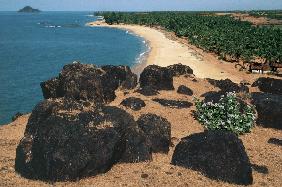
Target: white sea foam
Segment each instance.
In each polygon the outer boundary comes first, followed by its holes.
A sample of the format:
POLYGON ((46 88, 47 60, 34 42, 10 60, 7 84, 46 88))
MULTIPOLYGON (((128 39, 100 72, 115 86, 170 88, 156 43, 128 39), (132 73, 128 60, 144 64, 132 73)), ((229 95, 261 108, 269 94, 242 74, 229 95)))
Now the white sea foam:
POLYGON ((53 25, 48 25, 44 27, 49 28, 61 28, 63 26, 57 25, 59 26, 53 25))

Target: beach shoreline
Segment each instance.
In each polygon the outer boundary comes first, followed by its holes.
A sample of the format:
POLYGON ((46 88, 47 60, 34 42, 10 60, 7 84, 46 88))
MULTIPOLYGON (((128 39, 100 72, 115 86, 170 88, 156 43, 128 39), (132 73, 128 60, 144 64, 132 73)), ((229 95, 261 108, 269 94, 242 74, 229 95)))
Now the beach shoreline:
POLYGON ((236 70, 233 66, 232 68, 230 63, 224 67, 224 65, 214 58, 213 61, 218 61, 211 63, 209 60, 210 57, 204 58, 192 47, 176 40, 172 40, 171 38, 167 37, 165 32, 157 29, 145 26, 121 24, 117 25, 109 25, 102 21, 95 21, 86 24, 87 26, 94 27, 105 27, 126 30, 135 34, 139 37, 144 38, 149 45, 150 49, 145 60, 141 63, 133 67, 133 73, 140 74, 145 67, 149 65, 156 65, 164 67, 175 64, 180 63, 191 67, 194 71, 195 76, 199 78, 210 78, 219 80, 228 78, 234 82, 238 83, 244 80, 244 75, 236 70))

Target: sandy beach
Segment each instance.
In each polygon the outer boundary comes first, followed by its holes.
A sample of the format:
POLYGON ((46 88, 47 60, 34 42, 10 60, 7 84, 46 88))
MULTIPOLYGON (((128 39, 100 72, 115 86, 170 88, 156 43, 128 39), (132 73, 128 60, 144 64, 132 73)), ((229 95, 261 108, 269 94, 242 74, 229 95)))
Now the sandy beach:
POLYGON ((199 78, 210 78, 219 80, 228 78, 237 83, 245 79, 250 79, 250 76, 245 73, 241 72, 234 68, 234 64, 226 62, 220 61, 213 55, 204 53, 199 49, 195 49, 195 47, 184 43, 167 37, 165 32, 157 29, 144 26, 134 25, 126 25, 122 24, 116 25, 109 25, 103 22, 91 22, 86 25, 94 27, 107 27, 128 30, 143 38, 148 41, 151 49, 145 64, 141 64, 137 66, 137 72, 141 72, 145 66, 154 64, 165 67, 173 64, 180 63, 190 66, 194 71, 195 76, 199 78))

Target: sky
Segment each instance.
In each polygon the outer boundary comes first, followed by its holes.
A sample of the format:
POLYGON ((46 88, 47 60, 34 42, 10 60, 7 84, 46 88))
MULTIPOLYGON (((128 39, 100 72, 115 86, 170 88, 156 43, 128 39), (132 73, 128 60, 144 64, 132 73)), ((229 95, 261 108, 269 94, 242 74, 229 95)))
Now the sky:
POLYGON ((0 11, 15 11, 27 5, 37 8, 44 11, 154 11, 177 10, 198 11, 215 10, 219 10, 223 11, 228 10, 255 10, 278 9, 282 9, 282 0, 0 0, 0 11))

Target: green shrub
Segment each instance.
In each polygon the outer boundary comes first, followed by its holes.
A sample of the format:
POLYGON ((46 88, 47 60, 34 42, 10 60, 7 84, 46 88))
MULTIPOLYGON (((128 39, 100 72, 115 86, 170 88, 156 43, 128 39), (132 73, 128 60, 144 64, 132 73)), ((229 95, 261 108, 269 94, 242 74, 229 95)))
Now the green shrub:
POLYGON ((196 116, 197 120, 209 130, 224 130, 231 131, 237 134, 242 134, 250 131, 254 124, 256 114, 253 106, 240 101, 234 92, 230 92, 225 95, 227 96, 222 96, 218 103, 208 102, 206 103, 195 98, 196 112, 196 116))

